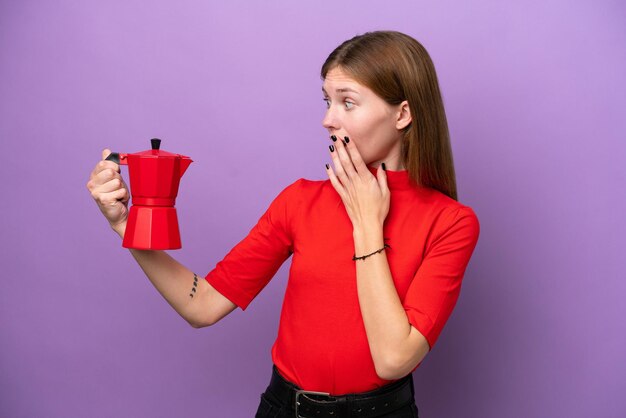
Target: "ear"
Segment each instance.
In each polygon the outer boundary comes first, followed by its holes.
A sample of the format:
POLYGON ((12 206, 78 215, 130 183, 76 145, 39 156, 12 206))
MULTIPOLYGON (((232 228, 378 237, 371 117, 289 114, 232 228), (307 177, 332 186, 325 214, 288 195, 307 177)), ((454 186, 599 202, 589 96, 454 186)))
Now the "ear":
POLYGON ((400 130, 403 129, 411 123, 412 119, 410 109, 407 101, 406 100, 398 105, 398 110, 396 124, 396 128, 400 130))

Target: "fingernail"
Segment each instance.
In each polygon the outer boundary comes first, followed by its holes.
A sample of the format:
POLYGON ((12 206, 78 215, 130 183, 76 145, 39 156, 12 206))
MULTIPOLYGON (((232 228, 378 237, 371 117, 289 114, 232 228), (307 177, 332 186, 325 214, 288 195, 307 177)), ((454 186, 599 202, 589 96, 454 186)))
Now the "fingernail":
POLYGON ((349 138, 346 136, 344 136, 345 142, 346 144, 349 143, 349 138))
POLYGON ((334 146, 332 145, 330 145, 329 148, 332 153, 334 150, 334 146))
POLYGON ((383 161, 382 166, 383 170, 386 171, 386 167, 384 162, 383 161))
POLYGON ((331 135, 331 139, 334 141, 332 142, 336 142, 337 141, 337 137, 335 135, 331 135))
POLYGON ((325 164, 327 171, 329 169, 329 165, 327 164, 325 164))

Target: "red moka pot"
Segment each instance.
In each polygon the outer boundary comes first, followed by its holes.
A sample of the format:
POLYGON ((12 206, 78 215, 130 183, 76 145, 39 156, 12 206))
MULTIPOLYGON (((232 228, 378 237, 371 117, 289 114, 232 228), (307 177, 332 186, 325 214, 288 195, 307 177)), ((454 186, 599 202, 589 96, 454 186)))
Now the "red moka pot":
POLYGON ((160 150, 160 139, 154 137, 151 141, 152 149, 132 154, 118 153, 111 153, 106 159, 121 165, 128 165, 132 205, 129 212, 125 233, 122 245, 125 248, 152 250, 181 249, 181 242, 176 210, 174 206, 178 191, 180 179, 192 162, 189 157, 160 150))

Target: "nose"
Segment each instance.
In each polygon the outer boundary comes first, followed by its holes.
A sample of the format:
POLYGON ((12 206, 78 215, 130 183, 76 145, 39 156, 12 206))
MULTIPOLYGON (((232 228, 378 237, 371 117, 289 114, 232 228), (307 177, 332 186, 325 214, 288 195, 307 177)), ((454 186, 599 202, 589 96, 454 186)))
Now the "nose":
POLYGON ((333 110, 332 106, 326 110, 324 117, 322 121, 322 124, 324 128, 330 131, 339 129, 339 122, 333 110))

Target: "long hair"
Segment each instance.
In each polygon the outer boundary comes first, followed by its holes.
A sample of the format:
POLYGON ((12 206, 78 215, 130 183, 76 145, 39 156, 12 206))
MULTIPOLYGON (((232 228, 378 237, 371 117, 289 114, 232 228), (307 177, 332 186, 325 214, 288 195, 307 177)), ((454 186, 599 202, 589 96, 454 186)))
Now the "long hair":
POLYGON ((417 40, 405 34, 395 31, 374 31, 358 35, 342 43, 328 56, 321 69, 322 81, 329 71, 337 67, 351 76, 354 80, 370 89, 390 105, 397 105, 406 99, 409 105, 412 120, 402 131, 401 157, 411 179, 419 185, 436 189, 457 201, 456 180, 446 115, 433 62, 426 50, 417 40))

